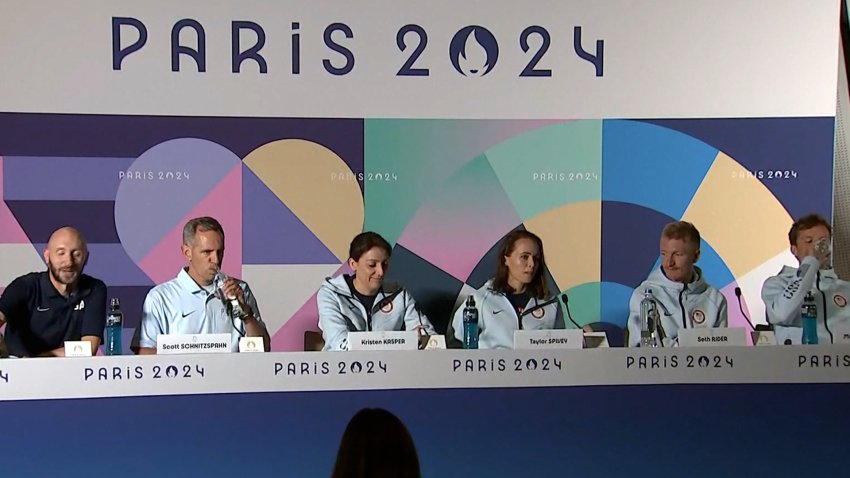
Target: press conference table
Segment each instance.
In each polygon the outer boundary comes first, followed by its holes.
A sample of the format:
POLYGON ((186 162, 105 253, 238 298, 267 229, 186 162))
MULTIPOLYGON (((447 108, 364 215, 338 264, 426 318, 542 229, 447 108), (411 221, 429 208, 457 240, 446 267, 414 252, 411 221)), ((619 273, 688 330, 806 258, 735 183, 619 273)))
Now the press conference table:
POLYGON ((612 348, 605 349, 529 351, 441 350, 415 351, 209 354, 21 359, 0 360, 0 400, 86 398, 155 395, 352 390, 472 388, 506 388, 615 385, 787 383, 850 383, 850 345, 827 346, 719 347, 653 349, 649 350, 612 348))
POLYGON ((850 448, 850 345, 823 346, 726 347, 512 351, 439 350, 398 352, 316 352, 23 359, 0 360, 0 424, 9 436, 0 445, 0 476, 93 476, 87 468, 68 465, 96 452, 100 470, 120 470, 119 476, 291 476, 296 477, 329 476, 340 437, 349 418, 362 407, 385 407, 403 419, 415 439, 425 477, 599 476, 708 477, 759 472, 751 476, 844 476, 846 451, 850 448), (45 436, 62 439, 39 459, 29 459, 45 436), (753 456, 770 456, 774 459, 752 460, 753 456))

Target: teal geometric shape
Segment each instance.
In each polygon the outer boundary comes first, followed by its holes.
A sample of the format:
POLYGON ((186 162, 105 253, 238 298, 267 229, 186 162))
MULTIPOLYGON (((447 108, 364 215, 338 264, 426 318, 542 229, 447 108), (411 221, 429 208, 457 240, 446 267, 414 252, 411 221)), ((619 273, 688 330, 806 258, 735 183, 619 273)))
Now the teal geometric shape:
POLYGON ((523 221, 553 208, 572 203, 601 200, 602 194, 602 120, 586 120, 566 122, 526 132, 490 149, 485 153, 505 190, 523 221))
MULTIPOLYGON (((600 321, 601 286, 599 282, 593 282, 576 285, 565 292, 568 295, 569 307, 573 319, 581 326, 600 321)), ((562 300, 561 302, 565 320, 566 328, 575 328, 569 319, 562 300)))

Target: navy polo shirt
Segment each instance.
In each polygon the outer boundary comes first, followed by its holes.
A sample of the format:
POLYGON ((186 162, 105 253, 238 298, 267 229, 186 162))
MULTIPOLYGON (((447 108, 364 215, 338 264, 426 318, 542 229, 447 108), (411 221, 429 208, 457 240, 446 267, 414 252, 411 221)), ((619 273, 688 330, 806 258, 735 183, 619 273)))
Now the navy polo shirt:
POLYGON ((4 314, 7 324, 5 337, 9 354, 17 357, 36 356, 63 346, 65 340, 79 340, 84 336, 96 336, 102 338, 106 317, 106 287, 103 282, 85 274, 81 275, 75 291, 67 298, 60 294, 50 281, 48 271, 30 273, 17 278, 8 285, 0 299, 0 311, 4 314))

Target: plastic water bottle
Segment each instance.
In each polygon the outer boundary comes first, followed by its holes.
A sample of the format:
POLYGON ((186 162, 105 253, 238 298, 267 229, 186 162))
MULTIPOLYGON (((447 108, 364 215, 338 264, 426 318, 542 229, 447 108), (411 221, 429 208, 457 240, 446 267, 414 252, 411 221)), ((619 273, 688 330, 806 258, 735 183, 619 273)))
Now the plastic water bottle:
POLYGON ((123 315, 120 309, 119 298, 112 298, 110 304, 110 309, 107 315, 106 324, 106 336, 105 351, 106 355, 122 355, 122 333, 123 315))
POLYGON ((814 345, 818 344, 817 317, 817 307, 813 295, 810 290, 805 297, 801 310, 803 329, 802 343, 807 344, 814 345))
POLYGON ((657 305, 651 289, 647 288, 644 293, 644 297, 640 304, 640 318, 641 324, 640 347, 655 347, 658 345, 657 341, 658 323, 658 319, 657 305))
POLYGON ((470 295, 467 299, 463 312, 463 316, 464 340, 463 345, 465 349, 478 349, 478 311, 476 307, 474 297, 470 295))
POLYGON ((213 281, 213 286, 216 294, 221 300, 228 316, 234 319, 243 319, 248 316, 235 297, 225 297, 223 289, 225 283, 229 277, 223 271, 218 271, 215 275, 213 281))

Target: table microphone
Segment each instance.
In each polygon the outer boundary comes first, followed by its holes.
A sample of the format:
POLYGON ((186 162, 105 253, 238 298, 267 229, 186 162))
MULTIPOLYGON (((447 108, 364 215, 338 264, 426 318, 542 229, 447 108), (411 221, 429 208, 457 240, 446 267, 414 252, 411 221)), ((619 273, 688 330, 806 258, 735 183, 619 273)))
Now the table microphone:
POLYGON ((560 297, 565 306, 569 320, 577 329, 582 330, 583 330, 581 326, 572 318, 568 302, 568 297, 566 293, 561 293, 560 297))
POLYGON ((737 302, 739 306, 740 311, 745 320, 751 328, 751 330, 755 331, 755 327, 748 316, 746 314, 743 309, 741 297, 742 293, 740 287, 736 287, 734 290, 737 302))
POLYGON ((750 318, 746 315, 743 309, 741 297, 742 293, 740 287, 736 287, 735 290, 736 299, 738 303, 740 312, 746 321, 753 331, 772 331, 773 329, 772 325, 768 325, 762 324, 755 325, 751 322, 750 318))

